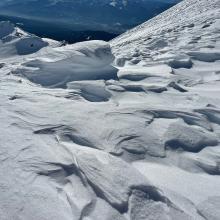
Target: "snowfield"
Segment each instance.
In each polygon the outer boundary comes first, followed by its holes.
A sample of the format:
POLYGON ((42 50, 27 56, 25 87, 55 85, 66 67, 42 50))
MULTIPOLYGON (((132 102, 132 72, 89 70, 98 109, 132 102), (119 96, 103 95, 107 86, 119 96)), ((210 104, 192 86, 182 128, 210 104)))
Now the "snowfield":
POLYGON ((0 22, 0 181, 0 220, 163 220, 220 220, 220 194, 220 38, 220 0, 185 0, 164 13, 115 39, 109 43, 101 41, 90 41, 67 45, 48 39, 41 39, 18 28, 8 22, 0 22))

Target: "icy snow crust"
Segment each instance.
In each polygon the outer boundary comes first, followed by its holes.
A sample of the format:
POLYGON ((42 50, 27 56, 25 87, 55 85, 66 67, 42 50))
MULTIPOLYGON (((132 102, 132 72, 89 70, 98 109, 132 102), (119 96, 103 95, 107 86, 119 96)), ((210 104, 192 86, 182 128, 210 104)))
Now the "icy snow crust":
POLYGON ((163 220, 219 220, 220 190, 220 46, 220 23, 219 0, 186 0, 154 19, 125 34, 109 43, 98 41, 93 41, 63 46, 58 42, 47 39, 42 39, 24 32, 8 22, 0 22, 0 182, 0 220, 163 220))

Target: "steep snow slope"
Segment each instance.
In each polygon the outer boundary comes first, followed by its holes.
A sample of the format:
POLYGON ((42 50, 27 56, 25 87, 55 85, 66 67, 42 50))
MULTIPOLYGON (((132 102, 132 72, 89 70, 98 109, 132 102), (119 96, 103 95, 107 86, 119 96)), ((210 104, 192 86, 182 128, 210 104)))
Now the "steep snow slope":
POLYGON ((120 53, 125 50, 126 54, 134 52, 137 57, 137 51, 143 49, 147 56, 147 50, 158 49, 153 52, 160 52, 160 49, 166 48, 166 46, 170 46, 171 50, 178 50, 183 48, 183 50, 192 48, 193 49, 196 43, 200 40, 199 38, 207 35, 216 34, 214 33, 209 33, 209 27, 212 23, 212 21, 216 23, 216 28, 218 28, 219 8, 220 4, 218 0, 210 1, 212 0, 203 1, 193 0, 185 0, 165 12, 141 25, 129 31, 115 39, 112 42, 114 49, 117 53, 117 47, 120 53), (182 34, 184 36, 177 37, 182 34), (195 36, 197 34, 200 36, 195 36), (198 39, 193 38, 198 37, 198 39))
POLYGON ((199 0, 186 0, 167 12, 118 38, 108 44, 101 41, 93 41, 63 46, 58 42, 36 38, 44 45, 32 50, 34 42, 28 43, 23 55, 15 44, 27 37, 31 39, 36 37, 17 29, 9 23, 5 22, 0 25, 0 162, 0 212, 1 220, 76 220, 189 220, 219 220, 220 186, 220 101, 219 94, 220 86, 219 1, 199 0), (115 66, 111 64, 116 56, 115 66))

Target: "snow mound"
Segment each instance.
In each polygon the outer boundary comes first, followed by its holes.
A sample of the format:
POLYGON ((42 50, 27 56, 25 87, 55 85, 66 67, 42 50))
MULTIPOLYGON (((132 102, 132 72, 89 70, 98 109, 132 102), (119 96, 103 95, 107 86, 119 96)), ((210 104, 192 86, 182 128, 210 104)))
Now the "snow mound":
POLYGON ((16 48, 18 55, 24 55, 31 54, 36 52, 42 48, 48 46, 48 43, 44 41, 40 38, 36 37, 32 36, 34 37, 26 37, 19 40, 16 44, 16 48))
POLYGON ((29 34, 14 26, 11 22, 0 22, 0 44, 2 48, 0 52, 0 56, 3 58, 18 55, 26 55, 34 53, 38 51, 44 47, 48 46, 48 42, 45 41, 40 38, 33 35, 29 34))
POLYGON ((105 80, 117 78, 117 69, 111 65, 115 57, 112 55, 110 47, 108 43, 101 41, 87 41, 89 42, 84 42, 57 48, 52 48, 44 54, 39 58, 32 60, 23 64, 24 68, 23 67, 14 72, 27 78, 31 81, 35 83, 40 84, 47 87, 66 87, 66 83, 73 81, 92 80, 96 80, 105 79, 105 80))
POLYGON ((218 144, 218 140, 216 136, 213 133, 199 127, 197 128, 192 126, 184 125, 186 124, 180 122, 176 122, 176 123, 171 124, 167 131, 166 138, 167 136, 167 143, 166 141, 167 146, 176 148, 180 147, 187 151, 193 152, 197 152, 201 151, 204 147, 209 146, 214 146, 218 144))

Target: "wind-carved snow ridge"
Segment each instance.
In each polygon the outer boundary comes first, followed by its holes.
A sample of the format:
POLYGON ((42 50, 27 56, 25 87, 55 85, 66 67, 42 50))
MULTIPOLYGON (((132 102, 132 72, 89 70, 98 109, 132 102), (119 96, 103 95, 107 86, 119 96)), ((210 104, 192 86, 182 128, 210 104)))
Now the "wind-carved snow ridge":
POLYGON ((185 0, 173 8, 144 24, 122 35, 109 43, 101 41, 90 41, 64 46, 60 43, 49 39, 42 39, 24 32, 8 22, 0 23, 0 163, 0 220, 7 220, 74 220, 215 220, 219 220, 220 184, 220 58, 220 31, 219 0, 185 0))
POLYGON ((110 47, 108 43, 101 41, 87 41, 89 42, 76 43, 78 44, 63 46, 65 47, 47 49, 46 54, 41 54, 39 58, 32 60, 23 64, 24 65, 15 72, 26 77, 33 82, 49 87, 65 87, 68 82, 75 81, 90 80, 113 79, 117 79, 117 69, 111 65, 115 57, 112 55, 110 47))

